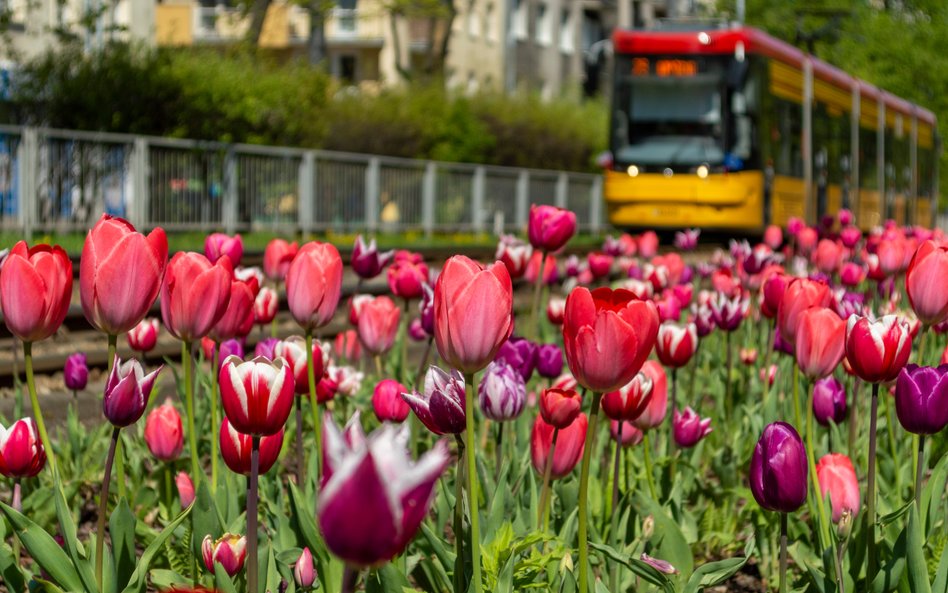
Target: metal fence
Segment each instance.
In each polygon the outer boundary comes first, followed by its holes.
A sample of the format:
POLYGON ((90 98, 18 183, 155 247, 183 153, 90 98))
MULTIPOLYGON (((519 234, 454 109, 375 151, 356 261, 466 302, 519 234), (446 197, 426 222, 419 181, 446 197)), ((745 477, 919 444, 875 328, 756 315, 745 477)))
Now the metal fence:
POLYGON ((591 174, 485 166, 289 148, 10 126, 0 126, 0 228, 30 235, 35 232, 64 232, 88 229, 103 211, 125 217, 141 228, 161 226, 169 230, 200 230, 296 232, 341 231, 486 231, 524 227, 530 203, 554 204, 575 210, 580 227, 596 232, 602 225, 601 177, 591 174))

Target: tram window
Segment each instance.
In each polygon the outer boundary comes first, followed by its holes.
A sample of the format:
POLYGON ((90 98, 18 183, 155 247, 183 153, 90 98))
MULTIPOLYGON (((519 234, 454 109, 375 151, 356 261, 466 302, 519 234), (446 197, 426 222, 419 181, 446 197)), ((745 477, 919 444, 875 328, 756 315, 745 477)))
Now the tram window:
POLYGON ((876 131, 864 127, 860 127, 859 134, 859 147, 860 151, 859 166, 859 180, 861 188, 873 190, 878 189, 877 168, 877 140, 876 131))
POLYGON ((803 170, 802 161, 802 119, 801 106, 781 99, 775 100, 777 111, 776 149, 775 172, 779 175, 786 175, 796 177, 802 177, 803 170))

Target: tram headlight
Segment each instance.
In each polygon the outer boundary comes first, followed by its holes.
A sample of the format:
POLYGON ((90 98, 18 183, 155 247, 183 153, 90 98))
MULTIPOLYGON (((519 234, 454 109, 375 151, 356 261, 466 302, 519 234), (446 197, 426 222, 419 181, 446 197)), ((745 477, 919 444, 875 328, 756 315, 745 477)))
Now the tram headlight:
POLYGON ((631 177, 636 177, 639 173, 640 172, 638 166, 637 166, 633 164, 628 166, 627 170, 627 174, 631 177))
POLYGON ((696 173, 699 178, 703 179, 707 178, 710 171, 708 166, 704 164, 701 165, 696 168, 696 173))

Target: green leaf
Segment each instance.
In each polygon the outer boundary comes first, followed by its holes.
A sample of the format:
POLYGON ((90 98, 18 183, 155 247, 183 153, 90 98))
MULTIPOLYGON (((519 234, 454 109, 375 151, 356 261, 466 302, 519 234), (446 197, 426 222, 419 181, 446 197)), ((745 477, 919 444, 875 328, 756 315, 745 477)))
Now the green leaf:
POLYGON ((924 554, 920 521, 916 505, 912 504, 909 513, 909 518, 907 528, 907 564, 909 585, 913 593, 931 593, 931 588, 928 576, 928 572, 924 554))
MULTIPOLYGON (((78 539, 76 528, 71 512, 63 494, 58 474, 55 478, 55 484, 53 489, 56 511, 65 547, 87 592, 94 593, 98 590, 93 570, 78 539)), ((96 537, 104 537, 104 534, 96 534, 96 537)))
POLYGON ((4 544, 0 542, 0 578, 9 591, 23 591, 25 588, 25 580, 16 560, 13 556, 12 551, 4 544))
POLYGON ((317 574, 324 591, 335 591, 340 589, 344 567, 342 562, 329 554, 319 534, 311 504, 309 506, 306 500, 295 484, 291 482, 289 487, 290 493, 290 500, 293 511, 293 517, 306 546, 310 548, 317 566, 317 574))
POLYGON ((906 562, 907 534, 907 529, 903 529, 897 539, 894 546, 891 559, 878 573, 872 583, 872 593, 884 593, 895 590, 902 577, 906 562))
POLYGON ((602 553, 610 560, 623 564, 644 580, 661 588, 668 593, 674 593, 675 588, 668 576, 646 563, 630 556, 619 552, 610 546, 593 542, 589 542, 590 547, 602 553))
POLYGON ((222 522, 213 499, 209 491, 206 480, 198 479, 195 499, 191 506, 192 539, 191 544, 191 553, 198 557, 202 554, 201 547, 205 536, 209 535, 213 538, 219 537, 222 532, 222 522))
POLYGON ((901 518, 908 512, 910 508, 915 506, 914 500, 911 500, 904 504, 895 511, 879 518, 879 524, 880 528, 883 528, 901 518))
POLYGON ((194 507, 193 503, 161 531, 155 539, 143 552, 134 571, 130 577, 129 582, 122 593, 139 593, 144 590, 151 561, 154 557, 162 548, 167 540, 178 526, 188 517, 194 507))
POLYGON ((744 556, 704 564, 695 570, 684 589, 684 593, 696 593, 704 588, 719 585, 738 572, 746 563, 748 559, 753 552, 755 543, 752 535, 745 547, 744 556))
POLYGON ((925 535, 927 535, 926 526, 930 529, 935 522, 932 518, 936 516, 938 509, 941 504, 942 495, 945 491, 946 481, 948 481, 948 455, 944 455, 940 460, 933 471, 926 485, 922 490, 921 505, 922 512, 921 521, 921 525, 925 535))
POLYGON ((8 519, 17 536, 34 560, 51 576, 54 581, 68 591, 74 592, 83 590, 83 586, 78 574, 71 560, 55 540, 44 530, 23 515, 4 503, 0 503, 0 509, 8 519))
POLYGON ((943 551, 936 572, 934 582, 932 586, 932 590, 937 592, 948 591, 948 551, 943 551))
POLYGON ((214 563, 215 583, 216 589, 221 593, 237 593, 237 589, 232 579, 220 563, 214 563))
POLYGON ((411 589, 411 585, 407 579, 395 565, 396 564, 391 562, 376 570, 367 574, 365 580, 365 589, 366 593, 402 593, 405 587, 411 589))
POLYGON ((113 560, 115 571, 115 582, 114 586, 117 590, 121 590, 128 584, 130 576, 134 571, 136 562, 135 539, 135 533, 136 519, 125 498, 122 498, 110 517, 109 527, 111 539, 113 560))

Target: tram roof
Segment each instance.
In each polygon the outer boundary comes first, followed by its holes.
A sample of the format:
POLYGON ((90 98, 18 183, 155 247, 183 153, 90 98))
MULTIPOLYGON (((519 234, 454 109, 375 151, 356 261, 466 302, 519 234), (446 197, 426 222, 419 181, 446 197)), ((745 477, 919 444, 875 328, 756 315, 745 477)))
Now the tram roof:
POLYGON ((745 52, 762 55, 784 62, 802 69, 805 61, 809 59, 815 77, 840 87, 848 89, 858 88, 861 96, 882 101, 886 108, 910 116, 914 113, 920 120, 935 125, 936 117, 931 111, 885 91, 838 68, 758 29, 750 27, 716 28, 712 26, 706 29, 695 28, 687 30, 616 30, 613 35, 613 45, 616 53, 657 54, 733 54, 741 42, 745 52))

